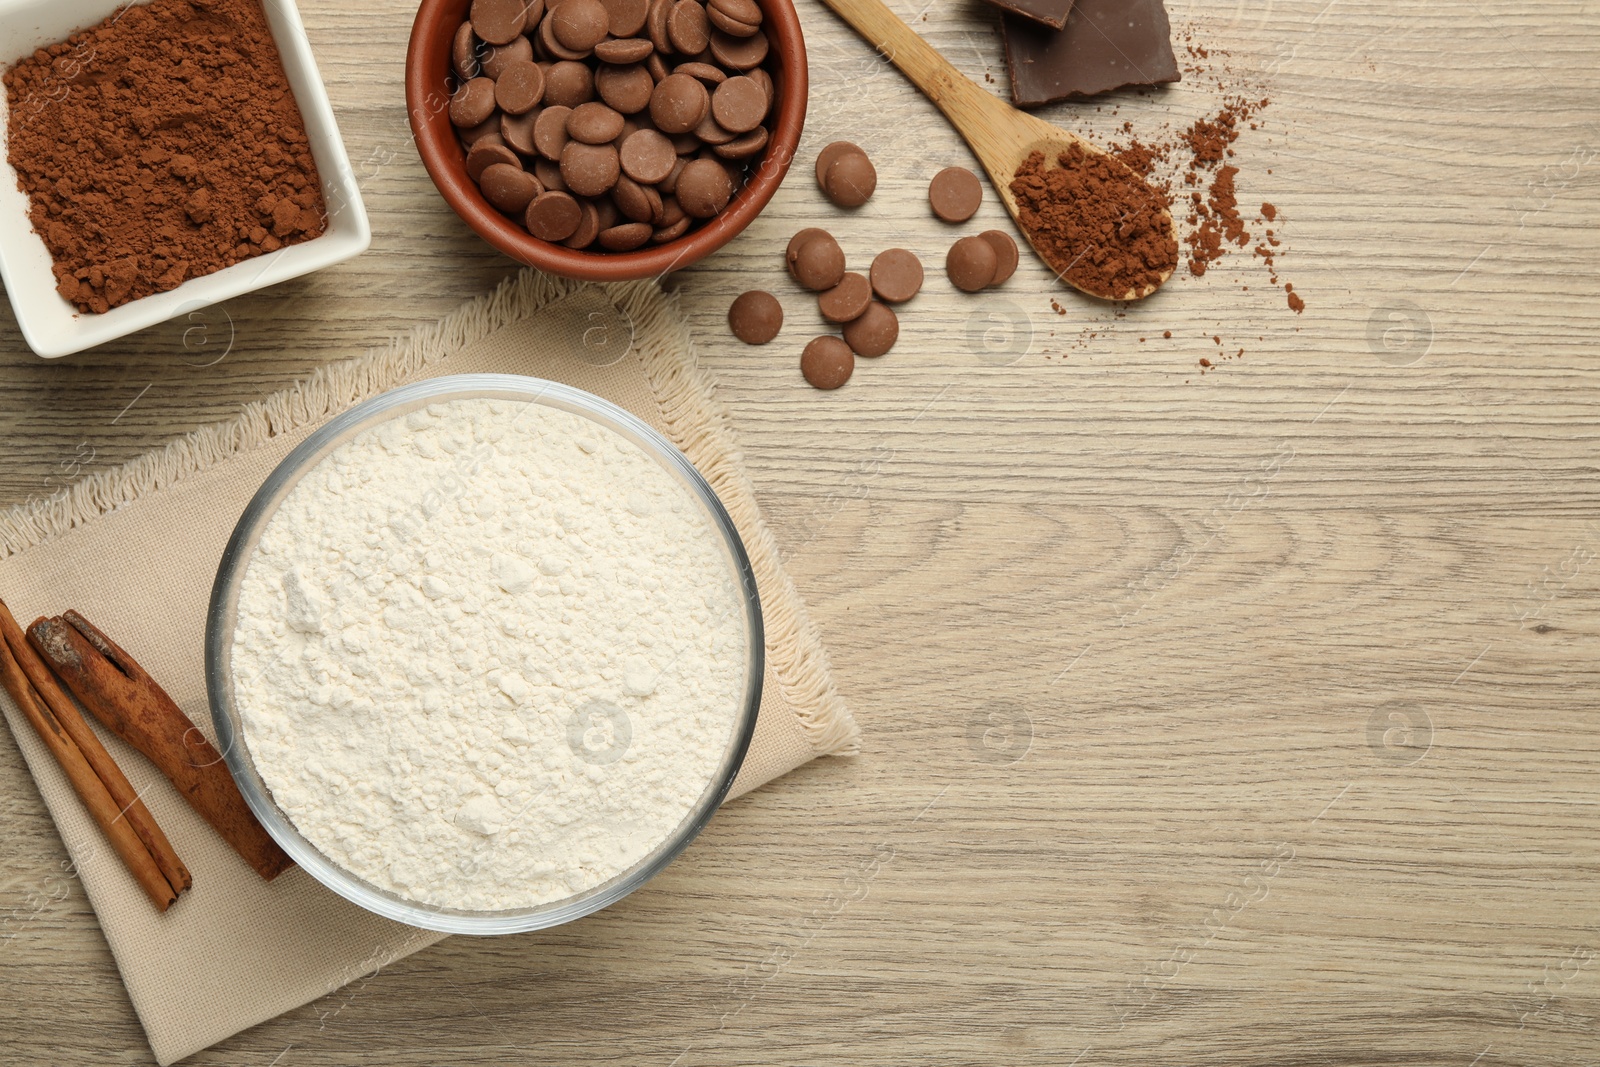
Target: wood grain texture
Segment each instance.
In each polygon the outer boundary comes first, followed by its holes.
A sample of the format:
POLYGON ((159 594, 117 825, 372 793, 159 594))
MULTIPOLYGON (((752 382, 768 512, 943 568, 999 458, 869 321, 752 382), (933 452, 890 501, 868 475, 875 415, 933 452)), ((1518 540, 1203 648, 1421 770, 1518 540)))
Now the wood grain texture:
MULTIPOLYGON (((1297 318, 1251 257, 1238 254, 1134 307, 1092 304, 1060 288, 1030 259, 1001 291, 956 294, 938 269, 955 234, 1006 224, 995 199, 959 230, 930 219, 924 183, 940 167, 972 160, 929 104, 814 0, 801 0, 815 86, 800 164, 753 230, 707 262, 670 279, 731 410, 761 499, 866 735, 861 759, 816 763, 730 807, 672 869, 623 904, 566 929, 490 942, 456 938, 195 1057, 199 1064, 822 1063, 1592 1064, 1600 1061, 1600 552, 1599 421, 1600 9, 1587 2, 1292 0, 1169 4, 1176 25, 1274 102, 1236 144, 1242 202, 1278 205, 1282 274, 1309 302, 1297 318), (798 348, 822 323, 778 263, 786 236, 811 223, 830 227, 858 270, 889 243, 923 255, 930 283, 902 318, 901 344, 834 395, 809 390, 797 374, 798 348), (880 171, 877 196, 849 218, 824 203, 806 172, 817 148, 842 137, 868 147, 880 171), (725 332, 727 303, 752 285, 779 293, 790 320, 774 345, 745 349, 725 332), (1201 376, 1198 358, 1246 352, 1201 376)), ((374 345, 483 291, 513 270, 445 210, 408 145, 400 100, 407 6, 305 3, 303 11, 374 221, 374 250, 341 267, 52 365, 35 360, 0 310, 0 501, 16 502, 229 413, 318 364, 374 345)), ((0 1035, 10 1059, 70 1064, 150 1059, 95 924, 13 746, 0 744, 0 1035)), ((1045 109, 1046 117, 1105 141, 1127 120, 1146 138, 1215 110, 1215 78, 1192 76, 1169 91, 1045 109)), ((987 7, 893 1, 893 8, 967 74, 1004 92, 999 38, 987 7)))

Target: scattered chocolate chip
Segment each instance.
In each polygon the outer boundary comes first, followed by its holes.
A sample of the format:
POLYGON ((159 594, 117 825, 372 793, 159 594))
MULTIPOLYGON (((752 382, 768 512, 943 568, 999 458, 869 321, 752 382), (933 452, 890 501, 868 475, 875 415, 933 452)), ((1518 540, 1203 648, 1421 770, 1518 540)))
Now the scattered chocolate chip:
POLYGON ((894 311, 884 304, 873 300, 860 316, 845 324, 842 329, 843 339, 858 356, 873 357, 884 355, 898 339, 898 320, 894 311))
POLYGON ((988 286, 994 279, 998 264, 998 258, 993 247, 980 236, 968 236, 960 239, 954 243, 947 254, 946 267, 949 278, 956 287, 966 292, 976 292, 988 286))
POLYGON ((823 184, 824 192, 832 202, 841 207, 852 208, 859 207, 871 197, 876 187, 876 170, 865 153, 848 153, 835 160, 827 170, 823 184))
POLYGON ((855 357, 849 346, 840 338, 830 335, 823 335, 815 338, 805 346, 801 359, 801 371, 807 382, 819 390, 834 390, 845 384, 853 373, 855 357))
POLYGON ((759 290, 752 290, 743 294, 735 300, 729 308, 728 317, 730 328, 736 337, 747 344, 756 345, 764 344, 776 337, 782 327, 783 315, 781 304, 771 293, 759 290))
POLYGON ((803 242, 796 251, 793 258, 793 273, 797 281, 807 288, 817 291, 828 289, 839 283, 845 272, 845 256, 837 241, 825 232, 819 232, 803 242))
POLYGON ((860 316, 871 302, 872 290, 867 278, 856 272, 845 272, 838 284, 818 294, 818 306, 823 319, 833 323, 847 323, 860 316))
POLYGON ((983 194, 982 183, 971 171, 960 167, 951 167, 940 171, 932 180, 929 187, 929 200, 935 215, 945 222, 963 222, 972 217, 981 205, 983 194))
POLYGON ((881 300, 891 303, 899 303, 910 300, 919 292, 924 280, 924 271, 919 259, 911 252, 902 248, 891 248, 879 253, 870 267, 870 279, 873 290, 881 300))
POLYGON ((1009 234, 999 230, 988 230, 978 235, 984 240, 989 243, 996 253, 997 259, 996 273, 988 285, 993 286, 1000 285, 1010 278, 1017 268, 1019 260, 1019 252, 1017 244, 1009 234))

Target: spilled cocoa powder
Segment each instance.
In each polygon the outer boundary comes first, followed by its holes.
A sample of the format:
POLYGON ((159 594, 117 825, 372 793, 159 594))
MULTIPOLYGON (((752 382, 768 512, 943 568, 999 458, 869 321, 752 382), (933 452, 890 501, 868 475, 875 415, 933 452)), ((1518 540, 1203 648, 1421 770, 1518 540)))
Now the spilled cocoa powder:
POLYGON ((81 311, 98 313, 324 232, 328 223, 321 187, 303 123, 259 0, 154 0, 149 5, 127 7, 98 25, 26 57, 3 75, 9 102, 9 159, 29 200, 31 221, 52 254, 58 292, 81 311))
POLYGON ((1167 223, 1166 199, 1143 181, 1132 177, 1113 160, 1072 143, 1057 157, 1056 166, 1047 166, 1044 153, 1035 150, 1018 168, 1009 187, 1019 206, 1019 221, 1031 244, 1059 276, 1083 291, 1107 299, 1120 299, 1158 287, 1178 265, 1178 246, 1167 223))

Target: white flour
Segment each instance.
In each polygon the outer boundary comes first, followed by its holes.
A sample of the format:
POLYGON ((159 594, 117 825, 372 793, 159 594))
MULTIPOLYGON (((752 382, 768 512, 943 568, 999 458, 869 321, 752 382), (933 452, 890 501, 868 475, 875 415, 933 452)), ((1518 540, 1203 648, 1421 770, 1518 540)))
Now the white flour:
POLYGON ((341 445, 304 476, 273 515, 244 574, 233 651, 235 693, 250 754, 274 798, 308 840, 336 863, 377 886, 424 904, 475 910, 517 909, 571 896, 626 870, 669 837, 702 794, 721 760, 742 701, 747 656, 744 611, 717 529, 692 493, 635 444, 588 420, 538 404, 475 399, 447 401, 384 423, 341 445))

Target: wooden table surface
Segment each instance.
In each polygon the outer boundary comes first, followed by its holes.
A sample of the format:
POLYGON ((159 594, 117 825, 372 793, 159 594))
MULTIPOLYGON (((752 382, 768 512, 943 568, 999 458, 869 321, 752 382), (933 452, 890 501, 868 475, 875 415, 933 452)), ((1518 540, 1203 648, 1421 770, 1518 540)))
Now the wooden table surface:
MULTIPOLYGON (((670 279, 740 433, 754 482, 865 734, 859 759, 820 761, 730 807, 672 869, 620 905, 565 929, 493 941, 453 939, 196 1056, 202 1064, 1274 1064, 1582 1065, 1600 1062, 1600 486, 1597 482, 1600 312, 1600 7, 1591 2, 1296 0, 1170 2, 1176 32, 1211 50, 1210 73, 1163 92, 1046 109, 1054 121, 1109 137, 1124 120, 1148 137, 1216 111, 1219 80, 1273 99, 1236 146, 1241 201, 1278 205, 1282 274, 1308 302, 1298 317, 1246 252, 1130 308, 1093 304, 1057 287, 1031 258, 1002 290, 957 294, 937 269, 954 232, 926 212, 926 178, 971 158, 936 112, 814 0, 801 0, 814 88, 801 163, 759 223, 720 255, 670 279), (832 227, 857 269, 891 243, 914 248, 932 269, 894 351, 830 395, 802 384, 796 354, 819 320, 779 267, 783 240, 809 223, 832 227), (822 202, 806 171, 817 148, 842 137, 869 148, 881 177, 873 202, 848 218, 822 202), (780 342, 756 350, 731 341, 722 320, 731 297, 755 285, 780 293, 790 318, 780 342), (1245 351, 1203 376, 1197 360, 1245 351)), ((409 4, 304 2, 303 12, 373 219, 373 249, 353 262, 72 358, 37 361, 0 310, 0 504, 22 503, 213 420, 330 360, 363 351, 486 290, 514 270, 444 208, 408 143, 401 89, 409 4)), ((143 1039, 82 891, 46 892, 64 851, 12 744, 0 742, 0 1061, 148 1063, 143 1039)), ((982 4, 892 2, 967 73, 1005 92, 999 34, 982 4)), ((1003 223, 993 196, 968 230, 1003 223)))

